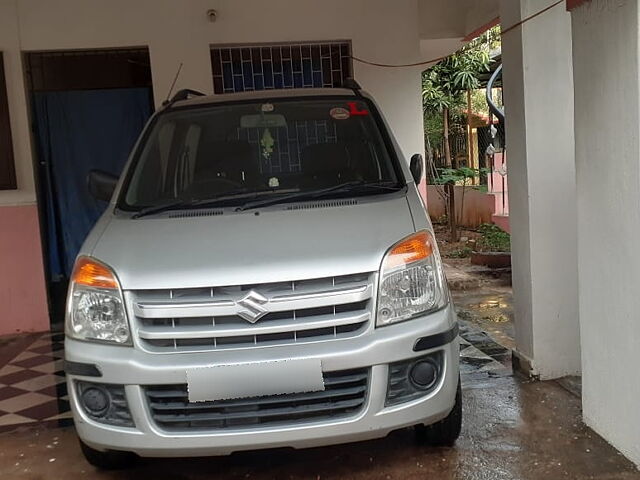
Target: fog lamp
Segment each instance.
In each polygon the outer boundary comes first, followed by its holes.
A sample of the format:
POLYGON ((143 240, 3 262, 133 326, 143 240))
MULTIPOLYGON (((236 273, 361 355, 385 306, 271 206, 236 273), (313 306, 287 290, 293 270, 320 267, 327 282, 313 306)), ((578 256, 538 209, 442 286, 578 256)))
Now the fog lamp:
POLYGON ((92 416, 99 417, 103 417, 109 409, 110 405, 110 398, 107 392, 103 389, 97 386, 92 386, 82 391, 81 400, 85 408, 92 416))

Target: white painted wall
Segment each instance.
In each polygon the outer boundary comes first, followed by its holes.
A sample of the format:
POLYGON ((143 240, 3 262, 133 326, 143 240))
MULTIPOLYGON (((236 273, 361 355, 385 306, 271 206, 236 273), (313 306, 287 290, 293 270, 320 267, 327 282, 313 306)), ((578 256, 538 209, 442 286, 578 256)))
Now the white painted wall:
MULTIPOLYGON (((421 60, 419 31, 418 0, 326 0, 322 2, 307 0, 137 0, 133 2, 126 0, 64 0, 53 2, 46 0, 0 0, 0 49, 5 52, 9 95, 18 175, 19 191, 0 192, 0 205, 35 202, 29 129, 20 51, 149 46, 155 99, 159 104, 166 96, 179 64, 184 63, 176 88, 190 88, 213 93, 209 49, 212 44, 315 41, 351 39, 354 55, 377 62, 398 64, 421 60), (218 10, 218 19, 214 24, 209 21, 205 11, 211 8, 218 10)), ((355 78, 378 99, 407 158, 424 149, 423 142, 419 68, 386 69, 355 63, 355 78)))
POLYGON ((583 371, 583 413, 585 422, 634 462, 640 465, 640 374, 638 368, 638 350, 640 346, 639 294, 640 288, 640 255, 637 248, 640 235, 640 148, 639 134, 640 106, 638 28, 639 18, 638 5, 635 0, 600 0, 583 5, 572 12, 575 95, 576 159, 578 203, 578 251, 580 292, 579 296, 583 371))
POLYGON ((428 39, 463 38, 482 26, 499 17, 499 0, 419 0, 420 34, 421 38, 428 39))
MULTIPOLYGON (((512 237, 513 279, 517 353, 532 364, 533 373, 545 379, 580 373, 580 343, 578 313, 576 234, 576 195, 573 127, 573 92, 571 60, 571 39, 570 16, 562 4, 507 33, 503 39, 504 97, 507 120, 506 124, 510 217, 512 237)), ((501 22, 504 29, 550 5, 554 0, 501 0, 501 22)))

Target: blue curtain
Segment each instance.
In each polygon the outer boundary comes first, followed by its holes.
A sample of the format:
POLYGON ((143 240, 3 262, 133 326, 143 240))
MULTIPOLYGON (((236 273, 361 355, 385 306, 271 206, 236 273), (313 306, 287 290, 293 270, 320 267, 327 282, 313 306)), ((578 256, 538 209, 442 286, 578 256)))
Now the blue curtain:
POLYGON ((150 88, 145 88, 51 92, 34 93, 35 126, 41 165, 42 193, 45 197, 47 212, 47 236, 49 255, 48 262, 52 280, 70 275, 74 260, 84 239, 106 207, 106 203, 95 200, 89 195, 87 187, 87 174, 92 169, 100 169, 119 176, 136 139, 153 110, 150 88))

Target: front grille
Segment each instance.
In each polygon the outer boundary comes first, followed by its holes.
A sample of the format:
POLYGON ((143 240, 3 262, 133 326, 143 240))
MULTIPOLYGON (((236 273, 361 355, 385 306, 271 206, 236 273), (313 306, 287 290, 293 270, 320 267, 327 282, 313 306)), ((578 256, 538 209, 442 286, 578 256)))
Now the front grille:
POLYGON ((363 333, 371 319, 374 287, 374 274, 359 274, 310 280, 254 285, 189 289, 132 291, 125 293, 134 316, 134 327, 141 344, 146 350, 159 353, 218 350, 322 341, 349 338, 363 333))
POLYGON ((369 369, 363 369, 324 373, 325 391, 267 396, 251 398, 206 402, 188 403, 187 384, 148 386, 144 388, 150 413, 157 426, 168 431, 175 431, 199 429, 209 430, 226 429, 240 429, 265 425, 288 424, 298 424, 310 421, 346 417, 355 415, 363 409, 367 396, 369 380, 369 369))

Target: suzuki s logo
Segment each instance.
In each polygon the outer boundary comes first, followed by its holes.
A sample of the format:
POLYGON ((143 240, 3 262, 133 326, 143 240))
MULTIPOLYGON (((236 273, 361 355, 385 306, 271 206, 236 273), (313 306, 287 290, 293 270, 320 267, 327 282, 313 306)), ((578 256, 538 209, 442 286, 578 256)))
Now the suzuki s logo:
POLYGON ((238 309, 238 315, 251 323, 255 323, 261 318, 269 312, 261 305, 268 303, 268 299, 262 295, 252 290, 247 295, 236 302, 238 309))

